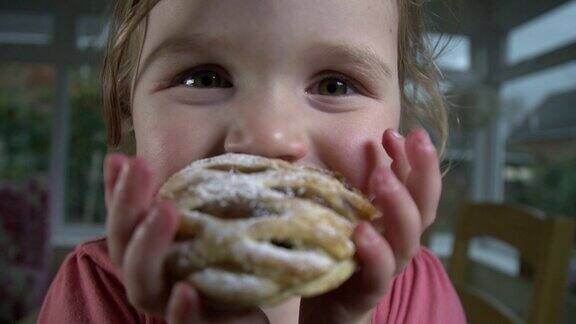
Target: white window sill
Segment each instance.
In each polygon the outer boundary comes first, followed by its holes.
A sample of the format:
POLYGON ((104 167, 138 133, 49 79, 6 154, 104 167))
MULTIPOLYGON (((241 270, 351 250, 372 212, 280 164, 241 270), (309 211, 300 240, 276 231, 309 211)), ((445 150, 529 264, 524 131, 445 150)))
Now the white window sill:
MULTIPOLYGON (((516 250, 511 246, 503 242, 494 239, 486 238, 477 238, 472 241, 469 247, 468 256, 475 262, 488 266, 511 276, 516 276, 519 271, 519 256, 516 250)), ((430 249, 438 256, 444 258, 449 258, 452 252, 454 237, 452 233, 437 233, 432 235, 430 243, 430 249)))
POLYGON ((105 229, 104 225, 68 225, 55 229, 52 238, 52 243, 53 247, 72 248, 81 243, 104 236, 105 234, 105 229))

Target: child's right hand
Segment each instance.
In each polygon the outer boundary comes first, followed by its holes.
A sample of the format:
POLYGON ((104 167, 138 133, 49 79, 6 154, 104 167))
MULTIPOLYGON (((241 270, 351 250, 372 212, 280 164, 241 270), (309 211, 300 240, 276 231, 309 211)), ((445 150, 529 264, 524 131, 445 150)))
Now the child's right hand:
POLYGON ((178 226, 178 218, 172 205, 167 202, 158 203, 154 199, 156 189, 152 170, 142 158, 131 158, 121 154, 109 154, 106 159, 104 167, 105 187, 105 199, 107 210, 107 222, 106 226, 108 251, 112 262, 120 271, 129 302, 136 308, 151 315, 166 318, 169 323, 268 323, 268 319, 260 309, 254 309, 231 313, 216 312, 202 306, 198 292, 190 285, 184 282, 177 283, 173 288, 167 284, 164 274, 164 261, 172 243, 173 238, 178 226))

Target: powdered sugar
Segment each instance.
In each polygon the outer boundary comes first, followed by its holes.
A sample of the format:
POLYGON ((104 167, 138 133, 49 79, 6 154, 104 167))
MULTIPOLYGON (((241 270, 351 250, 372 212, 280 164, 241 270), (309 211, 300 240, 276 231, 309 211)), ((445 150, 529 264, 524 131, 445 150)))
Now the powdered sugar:
POLYGON ((290 250, 275 246, 267 242, 257 242, 250 240, 244 240, 233 245, 233 253, 241 258, 246 258, 253 261, 258 264, 266 260, 271 260, 285 267, 293 267, 304 272, 314 270, 319 272, 327 270, 334 262, 329 258, 317 252, 312 251, 290 250))
MULTIPOLYGON (((303 194, 306 188, 293 189, 290 184, 301 183, 313 178, 316 183, 327 183, 326 176, 316 171, 300 166, 296 166, 280 160, 272 160, 257 156, 244 154, 225 154, 223 155, 197 161, 175 174, 161 190, 167 198, 174 199, 172 192, 183 190, 191 193, 200 200, 208 202, 219 201, 224 204, 228 201, 246 201, 264 199, 272 199, 291 198, 303 194), (216 168, 229 165, 241 170, 245 168, 246 172, 222 169, 216 168), (271 188, 276 184, 287 184, 282 192, 271 188)), ((331 186, 324 186, 328 189, 331 186)))
POLYGON ((266 198, 283 198, 282 194, 266 187, 264 183, 258 180, 254 175, 230 173, 222 172, 188 189, 199 197, 202 201, 227 200, 238 201, 239 199, 246 200, 256 200, 266 198))
MULTIPOLYGON (((270 280, 252 275, 246 274, 233 273, 219 269, 213 268, 208 268, 193 274, 189 277, 193 283, 204 291, 208 291, 212 294, 230 298, 230 294, 235 295, 242 295, 246 296, 253 295, 265 296, 273 294, 278 290, 278 286, 270 280)), ((250 296, 254 298, 259 296, 250 296)))

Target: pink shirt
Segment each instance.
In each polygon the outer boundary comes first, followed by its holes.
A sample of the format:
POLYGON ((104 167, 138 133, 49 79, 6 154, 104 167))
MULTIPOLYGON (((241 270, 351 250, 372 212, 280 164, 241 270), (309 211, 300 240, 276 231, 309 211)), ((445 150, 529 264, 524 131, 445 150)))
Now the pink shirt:
MULTIPOLYGON (((105 239, 99 239, 79 245, 66 259, 52 283, 44 301, 39 317, 38 323, 165 323, 163 319, 158 319, 136 311, 128 302, 123 285, 108 256, 105 239)), ((377 306, 371 323, 417 323, 438 324, 465 323, 465 317, 459 300, 442 265, 436 257, 425 248, 421 249, 402 274, 396 277, 389 292, 377 306)))

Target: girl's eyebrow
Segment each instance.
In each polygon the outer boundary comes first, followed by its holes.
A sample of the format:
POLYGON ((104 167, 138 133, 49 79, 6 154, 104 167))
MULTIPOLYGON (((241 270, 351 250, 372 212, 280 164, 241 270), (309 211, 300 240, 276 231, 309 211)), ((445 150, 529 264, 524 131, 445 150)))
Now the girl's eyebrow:
POLYGON ((334 59, 359 68, 369 75, 377 74, 381 79, 391 79, 393 76, 392 70, 388 64, 381 58, 379 54, 369 46, 361 45, 351 45, 340 43, 317 43, 310 52, 321 58, 334 58, 334 59))
POLYGON ((150 52, 143 61, 142 67, 144 68, 148 67, 151 63, 164 56, 167 56, 171 54, 182 53, 201 50, 202 49, 208 49, 212 47, 223 49, 232 49, 232 44, 221 37, 213 37, 198 33, 184 36, 174 36, 166 38, 155 47, 150 52))

